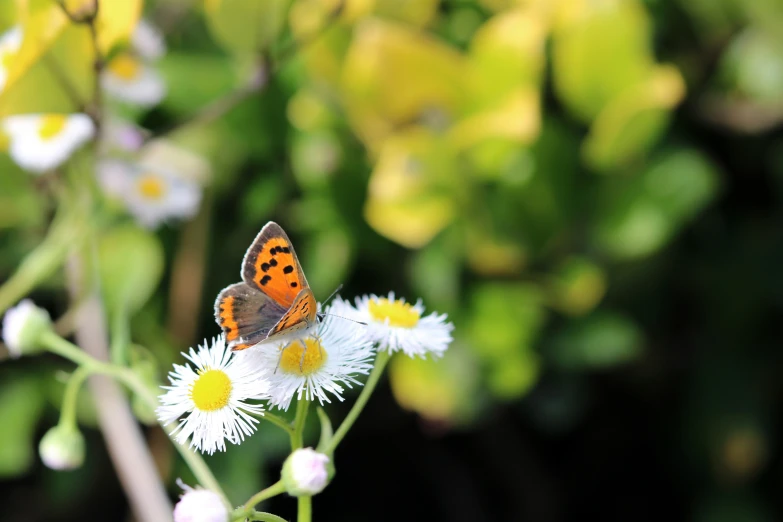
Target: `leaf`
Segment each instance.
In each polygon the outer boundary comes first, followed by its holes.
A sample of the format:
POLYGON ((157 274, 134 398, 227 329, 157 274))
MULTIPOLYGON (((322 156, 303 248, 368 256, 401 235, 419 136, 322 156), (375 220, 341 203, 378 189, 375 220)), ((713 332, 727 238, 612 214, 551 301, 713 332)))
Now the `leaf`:
POLYGON ((159 284, 162 275, 164 262, 163 249, 159 239, 151 233, 131 225, 127 225, 112 229, 100 238, 98 250, 101 282, 107 307, 110 311, 123 310, 132 315, 148 300, 159 284))
POLYGON ((248 53, 255 54, 262 51, 276 40, 285 25, 287 11, 291 0, 205 0, 205 12, 207 25, 214 39, 230 53, 248 53))
POLYGON ((5 428, 0 431, 0 477, 10 477, 18 475, 28 470, 34 461, 35 457, 33 439, 36 425, 43 407, 44 399, 38 379, 34 377, 16 373, 4 375, 0 389, 0 416, 3 420, 5 428))
POLYGON ((706 158, 696 151, 684 149, 669 153, 657 159, 640 176, 604 183, 595 202, 597 214, 592 230, 592 240, 603 251, 619 259, 630 259, 649 255, 663 246, 718 193, 718 174, 715 168, 706 158))
POLYGON ((316 451, 323 452, 329 443, 333 435, 333 431, 331 421, 323 408, 319 406, 317 409, 317 413, 321 427, 319 440, 316 451))
POLYGON ((602 311, 585 318, 571 322, 554 339, 550 354, 554 362, 559 366, 567 369, 602 368, 614 366, 635 359, 642 351, 642 333, 632 321, 619 313, 602 311))

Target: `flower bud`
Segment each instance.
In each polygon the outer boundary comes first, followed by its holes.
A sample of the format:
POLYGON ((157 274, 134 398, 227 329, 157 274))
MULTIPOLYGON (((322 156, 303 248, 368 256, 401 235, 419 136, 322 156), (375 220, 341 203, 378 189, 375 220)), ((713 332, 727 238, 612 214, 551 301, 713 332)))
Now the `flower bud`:
POLYGON ((13 357, 18 357, 24 354, 32 354, 42 352, 43 348, 38 340, 42 333, 51 329, 51 320, 48 312, 38 307, 29 299, 25 299, 16 306, 6 312, 2 322, 2 337, 10 352, 13 357))
POLYGON ((325 488, 333 474, 333 470, 328 456, 317 452, 310 448, 296 449, 285 461, 282 472, 282 479, 288 493, 293 496, 307 496, 317 494, 325 488))
POLYGON ((194 489, 189 488, 176 505, 173 514, 174 522, 228 522, 229 518, 229 514, 219 495, 210 490, 198 488, 194 489))
POLYGON ((85 447, 84 438, 77 428, 73 426, 58 425, 48 431, 41 440, 39 447, 39 452, 42 460, 47 467, 57 470, 71 470, 79 467, 84 463, 85 447))

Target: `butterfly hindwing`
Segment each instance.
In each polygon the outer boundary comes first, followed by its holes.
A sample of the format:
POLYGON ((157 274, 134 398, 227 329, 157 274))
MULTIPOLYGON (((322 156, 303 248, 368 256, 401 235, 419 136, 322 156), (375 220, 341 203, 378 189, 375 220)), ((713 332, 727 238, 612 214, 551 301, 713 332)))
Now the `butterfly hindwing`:
POLYGON ((307 287, 298 294, 289 310, 286 312, 267 334, 267 338, 271 340, 281 340, 287 337, 293 337, 298 336, 304 330, 316 325, 317 303, 311 290, 307 287))
POLYGON ((290 308, 301 291, 309 287, 292 245, 288 237, 280 226, 273 222, 268 222, 260 232, 248 250, 243 260, 242 273, 243 282, 269 296, 272 300, 285 309, 290 308))
POLYGON ((287 310, 276 303, 273 299, 251 286, 244 283, 238 283, 225 288, 218 296, 215 303, 215 318, 223 330, 230 347, 235 350, 242 350, 266 339, 272 329, 286 314, 287 310))

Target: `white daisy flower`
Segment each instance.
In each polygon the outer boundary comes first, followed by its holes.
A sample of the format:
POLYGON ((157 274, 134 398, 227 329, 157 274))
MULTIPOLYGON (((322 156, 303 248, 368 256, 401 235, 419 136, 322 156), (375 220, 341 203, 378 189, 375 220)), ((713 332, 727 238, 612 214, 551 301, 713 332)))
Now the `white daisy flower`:
POLYGON ((11 63, 21 47, 23 36, 23 32, 20 26, 15 26, 0 36, 0 92, 5 87, 11 63))
POLYGON ((199 488, 192 488, 183 485, 186 490, 174 508, 173 517, 174 522, 228 522, 230 517, 228 512, 219 495, 211 490, 199 488))
POLYGON ((94 136, 95 128, 91 119, 85 114, 30 114, 10 116, 2 120, 2 127, 9 138, 9 154, 19 166, 35 173, 41 173, 56 168, 68 159, 74 151, 94 136))
POLYGON ((329 481, 329 468, 330 458, 326 455, 309 448, 299 448, 290 454, 284 463, 281 475, 284 484, 288 493, 293 496, 310 496, 320 493, 327 485, 329 481))
POLYGON ((98 163, 97 169, 99 183, 107 194, 121 199, 125 204, 129 212, 136 218, 139 223, 148 228, 155 228, 170 218, 189 218, 195 215, 198 210, 202 194, 201 186, 194 180, 185 178, 162 165, 133 164, 117 160, 104 160, 98 163))
POLYGON ((166 94, 166 86, 162 78, 157 71, 130 53, 126 52, 117 55, 107 64, 101 79, 102 86, 109 95, 121 101, 145 107, 150 107, 160 102, 166 94))
POLYGON ((166 46, 164 38, 160 30, 149 22, 149 21, 142 19, 137 24, 131 36, 131 44, 135 52, 144 59, 153 61, 162 57, 166 51, 166 46))
POLYGON ((424 357, 429 353, 441 357, 453 339, 451 333, 454 328, 453 324, 447 321, 446 313, 439 315, 435 312, 423 317, 425 309, 420 299, 414 304, 406 303, 404 299, 395 299, 394 293, 390 292, 388 297, 364 296, 357 298, 355 308, 345 301, 336 298, 333 307, 333 314, 344 315, 367 323, 367 333, 374 342, 378 343, 379 349, 394 352, 401 351, 410 357, 417 356, 424 357))
POLYGON ((296 340, 287 345, 283 343, 263 343, 242 351, 237 354, 248 366, 266 370, 266 376, 270 384, 270 404, 286 411, 294 396, 308 400, 317 400, 322 404, 330 401, 327 391, 342 402, 343 384, 351 389, 353 384, 361 385, 354 375, 368 374, 372 367, 371 361, 373 356, 372 343, 365 335, 362 327, 351 321, 327 315, 325 320, 319 325, 317 336, 310 336, 303 340, 296 340))
POLYGON ((161 406, 157 410, 158 419, 165 424, 180 420, 171 434, 180 445, 191 437, 190 445, 212 455, 216 450, 225 451, 225 439, 237 445, 253 433, 258 422, 252 415, 263 415, 263 405, 247 403, 251 400, 267 400, 269 383, 262 373, 243 364, 232 356, 232 351, 226 347, 225 339, 221 336, 213 340, 211 348, 205 343, 196 352, 191 348, 188 354, 183 354, 196 368, 187 365, 174 365, 174 370, 168 373, 171 386, 164 386, 167 392, 160 397, 161 406))

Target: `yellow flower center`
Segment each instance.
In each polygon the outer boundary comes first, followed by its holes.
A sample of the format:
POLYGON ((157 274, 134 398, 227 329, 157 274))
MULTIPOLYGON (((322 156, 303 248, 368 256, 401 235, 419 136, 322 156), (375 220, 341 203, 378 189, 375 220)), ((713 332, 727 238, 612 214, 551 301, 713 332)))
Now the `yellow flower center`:
POLYGON ((327 359, 327 354, 321 345, 320 342, 313 338, 309 338, 304 341, 297 341, 291 344, 281 353, 280 367, 284 372, 300 375, 310 375, 322 368, 327 359))
POLYGON ((387 318, 390 326, 410 328, 416 326, 420 318, 420 313, 414 309, 410 303, 406 303, 401 300, 391 301, 387 298, 371 299, 368 304, 368 308, 370 313, 374 319, 380 322, 386 322, 387 318))
POLYGON ((218 369, 209 369, 200 373, 198 379, 194 382, 190 391, 190 397, 199 410, 208 412, 218 410, 228 405, 232 389, 232 382, 226 373, 218 369))
POLYGON ((107 66, 108 70, 116 76, 124 80, 132 80, 138 77, 141 66, 138 60, 128 54, 122 54, 115 57, 107 66))
POLYGON ((46 140, 52 139, 62 131, 66 122, 66 116, 61 114, 52 114, 43 116, 40 125, 38 132, 41 139, 46 140))
POLYGON ((145 173, 138 177, 137 184, 140 194, 148 199, 157 200, 161 199, 165 195, 166 189, 165 183, 163 181, 159 176, 151 173, 145 173))

